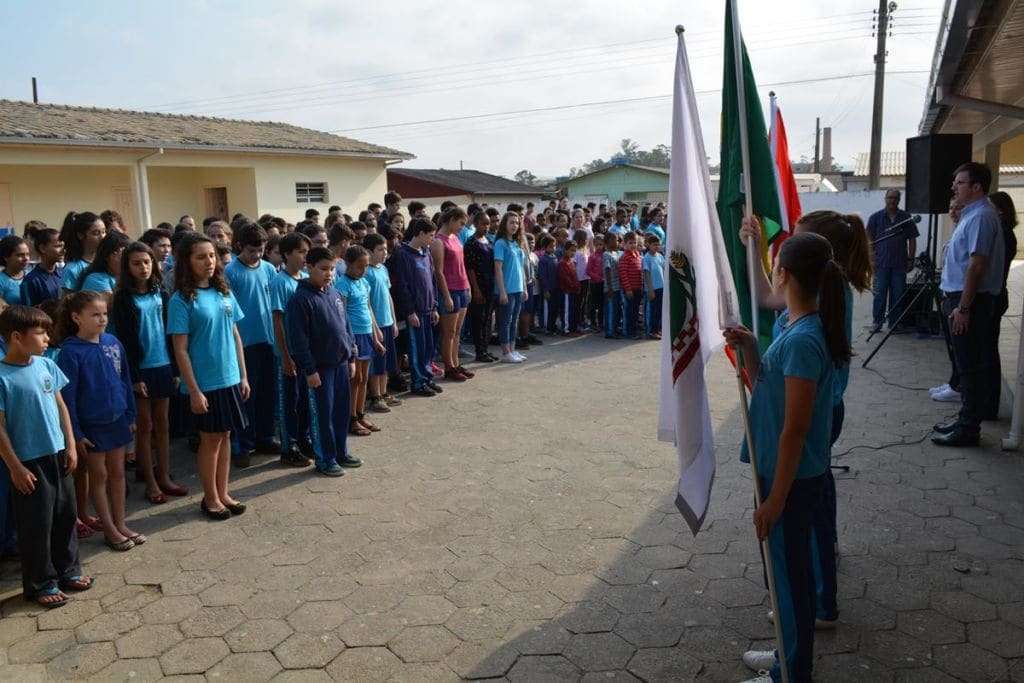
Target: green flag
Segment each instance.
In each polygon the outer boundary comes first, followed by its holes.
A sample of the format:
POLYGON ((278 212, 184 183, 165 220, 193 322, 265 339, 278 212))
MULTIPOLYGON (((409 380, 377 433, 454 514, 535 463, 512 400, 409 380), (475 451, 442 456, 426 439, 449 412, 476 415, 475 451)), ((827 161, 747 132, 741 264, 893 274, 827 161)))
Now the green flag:
MULTIPOLYGON (((746 248, 738 237, 745 204, 740 126, 746 126, 749 150, 750 178, 753 212, 761 221, 764 233, 761 244, 769 244, 782 229, 770 144, 749 58, 741 37, 732 24, 731 0, 726 0, 725 25, 723 93, 721 122, 720 177, 717 200, 717 208, 723 233, 725 246, 738 296, 741 317, 745 326, 752 330, 750 287, 747 271, 746 248), (733 39, 741 41, 743 88, 746 118, 741 120, 733 39)), ((763 351, 770 342, 774 313, 762 308, 759 312, 759 342, 763 351)))

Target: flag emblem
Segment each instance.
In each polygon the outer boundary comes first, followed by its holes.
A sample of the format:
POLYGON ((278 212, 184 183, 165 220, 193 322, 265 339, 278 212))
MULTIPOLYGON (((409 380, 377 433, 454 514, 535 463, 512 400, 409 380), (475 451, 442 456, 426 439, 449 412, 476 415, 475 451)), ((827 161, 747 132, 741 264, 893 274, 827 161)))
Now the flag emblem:
POLYGON ((683 251, 672 251, 670 258, 670 293, 673 304, 671 315, 673 385, 690 364, 700 348, 699 323, 696 299, 696 278, 690 260, 683 251))

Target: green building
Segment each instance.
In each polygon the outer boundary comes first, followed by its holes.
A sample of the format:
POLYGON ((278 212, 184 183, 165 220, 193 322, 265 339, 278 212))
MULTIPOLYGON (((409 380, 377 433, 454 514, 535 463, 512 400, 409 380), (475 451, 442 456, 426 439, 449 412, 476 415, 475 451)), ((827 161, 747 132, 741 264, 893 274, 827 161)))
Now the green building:
POLYGON ((659 168, 627 164, 617 164, 610 167, 568 179, 560 185, 570 203, 613 203, 619 200, 638 203, 668 201, 669 172, 668 168, 659 168))

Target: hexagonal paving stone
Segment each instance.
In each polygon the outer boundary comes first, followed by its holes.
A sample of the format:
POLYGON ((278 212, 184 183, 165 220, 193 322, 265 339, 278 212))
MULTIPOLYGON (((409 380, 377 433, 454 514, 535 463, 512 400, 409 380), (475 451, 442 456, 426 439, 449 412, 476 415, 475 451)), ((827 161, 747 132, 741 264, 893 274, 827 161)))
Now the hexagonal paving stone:
POLYGON ((24 664, 45 663, 75 645, 75 639, 72 631, 40 631, 16 643, 7 649, 7 660, 9 664, 24 664))
POLYGON ((392 610, 391 614, 403 624, 411 626, 436 625, 444 623, 457 608, 445 598, 434 595, 409 596, 392 610))
POLYGON ((386 681, 401 670, 402 662, 389 649, 382 647, 364 647, 353 649, 347 649, 340 655, 327 667, 326 671, 334 681, 355 683, 362 681, 386 681))
POLYGON ((3 628, 0 628, 0 649, 4 648, 14 643, 31 635, 37 631, 36 619, 30 618, 12 618, 4 618, 2 622, 3 628))
POLYGON ((447 566, 446 571, 460 581, 471 581, 489 579, 493 579, 505 566, 489 555, 478 555, 467 557, 462 557, 447 566))
POLYGON ((739 578, 743 576, 747 566, 746 562, 740 562, 728 555, 720 554, 703 555, 699 553, 691 559, 687 567, 691 571, 708 579, 718 579, 739 578))
POLYGON ((633 613, 654 611, 665 602, 665 594, 649 585, 639 585, 635 586, 611 586, 604 595, 603 599, 622 613, 633 613))
POLYGON ((106 612, 134 612, 142 609, 147 605, 161 598, 159 587, 148 585, 126 585, 107 594, 100 600, 101 605, 106 612))
POLYGON ((332 678, 322 669, 294 669, 281 671, 274 679, 274 683, 332 683, 332 678))
POLYGON ((226 606, 222 607, 203 607, 195 612, 180 623, 181 632, 188 638, 221 637, 229 631, 245 621, 245 617, 239 608, 234 606, 226 606))
POLYGON ((103 613, 75 629, 75 633, 77 640, 82 643, 115 640, 122 635, 131 631, 141 625, 141 619, 138 614, 131 612, 103 613))
POLYGON ((636 561, 653 570, 660 570, 686 567, 691 560, 692 554, 673 545, 664 545, 662 546, 651 546, 640 549, 635 556, 636 561))
POLYGON ((465 679, 493 678, 503 676, 512 667, 520 653, 513 645, 499 641, 484 641, 471 643, 462 643, 453 651, 448 656, 445 661, 455 672, 465 679))
POLYGON ((332 631, 354 615, 342 602, 309 602, 304 604, 287 616, 287 623, 297 632, 323 632, 332 631))
POLYGON ((894 612, 871 600, 863 599, 848 600, 842 605, 839 619, 841 623, 870 630, 886 630, 894 628, 896 624, 896 616, 894 612))
POLYGON ((871 659, 855 654, 844 653, 823 656, 816 659, 813 673, 816 681, 839 681, 851 683, 855 683, 863 681, 880 682, 892 681, 894 677, 893 673, 882 664, 871 659))
POLYGON ((576 634, 564 651, 566 657, 584 671, 598 671, 624 668, 635 651, 635 647, 613 633, 576 634))
POLYGON ((101 610, 99 601, 93 600, 73 599, 62 608, 49 610, 39 615, 37 619, 38 630, 50 630, 73 629, 99 615, 101 610))
POLYGON ((115 660, 117 656, 113 643, 103 642, 77 645, 65 651, 50 661, 47 667, 48 673, 55 678, 62 679, 82 678, 90 676, 105 668, 115 660))
POLYGON ((258 619, 244 622, 223 636, 225 641, 233 652, 246 652, 269 651, 285 640, 293 632, 291 627, 284 620, 264 619, 258 619))
POLYGON ((728 607, 739 607, 763 604, 767 594, 764 588, 758 586, 744 578, 734 578, 730 579, 717 579, 710 581, 704 595, 717 601, 728 607))
POLYGON ((561 656, 520 656, 507 675, 510 681, 517 682, 532 683, 536 681, 555 681, 576 680, 580 674, 579 670, 568 660, 561 656))
POLYGON ((155 585, 160 585, 175 578, 182 571, 176 563, 164 561, 150 561, 132 565, 124 575, 126 584, 155 585))
POLYGON ((972 575, 963 577, 962 582, 963 589, 976 596, 993 604, 1000 604, 1020 602, 1024 602, 1024 583, 1018 585, 999 577, 988 575, 972 575))
POLYGON ((879 661, 890 667, 897 668, 914 668, 932 664, 931 649, 928 644, 910 636, 899 632, 874 632, 863 634, 859 653, 863 655, 879 661))
POLYGON ((986 621, 996 618, 996 608, 990 603, 968 593, 960 591, 933 593, 932 600, 933 608, 956 620, 963 622, 986 621))
POLYGON ((156 624, 170 624, 177 623, 188 617, 201 608, 202 604, 195 595, 180 595, 176 596, 164 597, 152 603, 143 609, 140 614, 145 623, 156 624))
POLYGON ((682 610, 662 609, 653 613, 623 615, 615 625, 614 632, 638 648, 667 647, 675 645, 679 640, 686 627, 686 615, 682 610))
POLYGON ((643 680, 648 681, 673 681, 688 680, 696 677, 702 667, 702 662, 676 648, 639 649, 628 662, 627 669, 643 680))
POLYGON ((345 649, 345 645, 334 635, 330 633, 295 633, 272 651, 285 669, 297 669, 311 667, 324 667, 345 649))
POLYGON ((484 606, 485 607, 462 608, 455 611, 448 619, 445 624, 450 631, 460 638, 466 640, 483 640, 502 637, 514 621, 512 617, 498 607, 484 606))
POLYGON ((991 622, 973 623, 968 625, 968 635, 970 642, 1007 659, 1024 657, 1024 630, 1003 621, 989 621, 991 622))
POLYGON ((1003 659, 994 654, 969 643, 937 646, 933 650, 935 665, 944 671, 962 680, 969 681, 991 681, 1004 680, 1007 672, 1007 664, 1003 659))
POLYGON ((483 580, 479 581, 460 581, 444 595, 455 607, 472 607, 498 604, 500 600, 510 594, 509 590, 494 580, 483 580))
POLYGON ((344 604, 357 614, 373 612, 382 612, 390 610, 397 606, 406 596, 405 592, 396 588, 381 586, 361 586, 344 598, 344 604))
POLYGON ((459 644, 459 640, 449 631, 445 628, 440 626, 407 627, 389 642, 390 649, 405 662, 432 662, 441 660, 459 644))
POLYGON ((354 616, 336 629, 336 633, 348 647, 384 646, 405 627, 390 613, 373 613, 354 616))
POLYGON ((97 681, 129 683, 135 681, 154 681, 162 678, 163 674, 158 660, 154 658, 146 658, 144 659, 121 659, 114 662, 94 675, 93 679, 97 681))
POLYGON ((924 642, 932 644, 947 644, 964 642, 966 638, 964 626, 959 622, 932 610, 921 610, 919 611, 905 612, 897 614, 897 622, 899 630, 924 642))
POLYGON ((506 641, 522 654, 530 655, 561 654, 571 639, 573 634, 560 626, 557 620, 545 621, 525 622, 514 626, 507 632, 506 641))
POLYGON ((512 593, 505 597, 499 604, 502 610, 516 620, 533 620, 553 618, 565 606, 562 601, 547 590, 537 590, 512 593))
POLYGON ((275 657, 269 652, 248 652, 250 653, 228 655, 213 667, 207 674, 210 679, 233 680, 249 682, 270 681, 282 668, 275 657))
POLYGON ((254 594, 239 606, 246 618, 253 619, 264 618, 277 619, 285 617, 305 602, 304 596, 297 591, 262 591, 254 594))
POLYGON ((218 578, 212 571, 201 570, 199 571, 180 571, 175 575, 160 584, 161 593, 165 596, 196 595, 208 589, 217 584, 218 578))
POLYGON ((160 663, 165 675, 203 673, 210 669, 231 653, 222 638, 208 637, 206 638, 195 638, 183 641, 160 657, 160 663))
POLYGON ((183 637, 178 628, 173 625, 144 625, 117 639, 115 643, 119 658, 133 658, 154 657, 158 656, 181 641, 183 637))

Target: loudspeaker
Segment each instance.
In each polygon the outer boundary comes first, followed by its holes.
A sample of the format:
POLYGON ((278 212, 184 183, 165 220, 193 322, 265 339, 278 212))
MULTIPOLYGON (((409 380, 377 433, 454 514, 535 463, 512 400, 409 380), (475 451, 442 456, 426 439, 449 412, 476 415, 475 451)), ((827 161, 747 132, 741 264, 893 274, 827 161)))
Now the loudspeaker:
POLYGON ((953 174, 958 166, 972 160, 972 136, 968 134, 936 134, 909 138, 906 141, 905 209, 912 213, 943 214, 948 212, 953 174))

